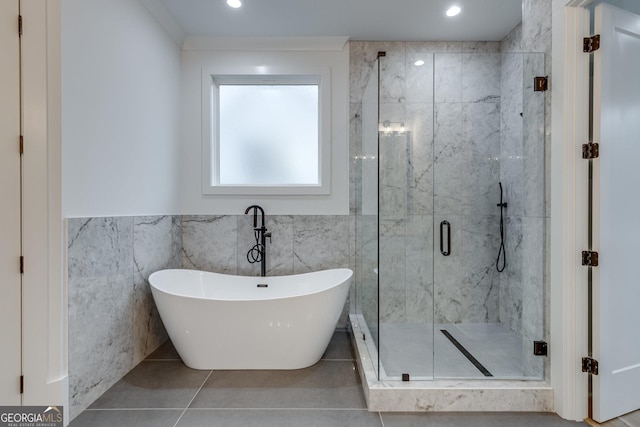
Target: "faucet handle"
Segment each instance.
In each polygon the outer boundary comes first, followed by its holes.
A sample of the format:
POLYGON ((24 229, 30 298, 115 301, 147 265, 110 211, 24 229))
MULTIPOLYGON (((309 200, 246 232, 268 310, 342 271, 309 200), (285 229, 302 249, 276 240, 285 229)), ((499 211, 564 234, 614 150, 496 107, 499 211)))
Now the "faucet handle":
POLYGON ((269 238, 269 243, 271 243, 271 241, 272 233, 270 232, 265 232, 264 235, 265 238, 269 238))

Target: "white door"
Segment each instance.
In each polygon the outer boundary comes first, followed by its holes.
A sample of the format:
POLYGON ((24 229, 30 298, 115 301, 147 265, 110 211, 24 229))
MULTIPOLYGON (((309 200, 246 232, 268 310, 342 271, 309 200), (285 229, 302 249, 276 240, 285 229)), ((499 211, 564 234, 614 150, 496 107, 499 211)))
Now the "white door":
POLYGON ((19 379, 21 372, 21 277, 19 269, 19 257, 21 252, 20 221, 20 158, 18 149, 20 129, 19 67, 18 0, 1 0, 0 5, 0 168, 0 348, 0 405, 20 405, 21 401, 19 386, 19 379))
POLYGON ((594 55, 594 142, 600 142, 600 157, 594 163, 594 202, 593 247, 599 254, 599 266, 593 269, 593 356, 599 363, 599 374, 593 376, 593 420, 601 422, 640 408, 640 16, 603 3, 595 9, 595 34, 601 35, 601 45, 594 55))

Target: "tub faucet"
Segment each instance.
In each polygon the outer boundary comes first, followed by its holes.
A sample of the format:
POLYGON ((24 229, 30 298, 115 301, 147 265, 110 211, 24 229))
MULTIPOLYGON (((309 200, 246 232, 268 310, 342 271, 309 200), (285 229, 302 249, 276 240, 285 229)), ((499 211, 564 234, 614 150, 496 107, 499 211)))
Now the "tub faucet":
POLYGON ((257 243, 247 252, 247 261, 252 264, 257 262, 261 262, 261 276, 266 276, 266 238, 269 238, 269 242, 271 243, 271 233, 267 231, 265 224, 265 216, 263 208, 257 205, 251 205, 245 210, 245 214, 247 214, 253 209, 254 220, 253 218, 254 235, 257 243), (258 209, 261 214, 261 224, 258 228, 258 209))

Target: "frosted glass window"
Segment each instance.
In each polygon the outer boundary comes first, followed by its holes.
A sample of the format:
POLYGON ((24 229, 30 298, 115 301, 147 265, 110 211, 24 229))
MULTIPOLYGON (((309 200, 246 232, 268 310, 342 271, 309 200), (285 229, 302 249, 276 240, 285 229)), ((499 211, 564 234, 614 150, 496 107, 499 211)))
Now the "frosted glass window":
POLYGON ((319 88, 317 84, 220 84, 218 88, 219 116, 218 121, 219 127, 218 158, 212 158, 218 169, 218 177, 212 177, 212 185, 231 186, 281 186, 318 185, 320 181, 319 164, 319 88))
POLYGON ((264 67, 248 67, 235 74, 202 68, 202 194, 210 195, 331 195, 331 107, 331 84, 329 68, 293 69, 289 73, 282 69, 274 68, 271 74, 264 74, 264 67))

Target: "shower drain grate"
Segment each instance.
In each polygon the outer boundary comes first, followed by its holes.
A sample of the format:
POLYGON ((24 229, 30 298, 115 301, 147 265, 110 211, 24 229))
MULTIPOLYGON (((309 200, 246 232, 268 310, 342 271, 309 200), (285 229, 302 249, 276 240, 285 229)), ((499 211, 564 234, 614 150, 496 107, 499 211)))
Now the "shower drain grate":
POLYGON ((461 344, 449 333, 449 331, 443 329, 441 331, 451 342, 480 372, 487 377, 491 377, 493 376, 473 355, 461 344))

